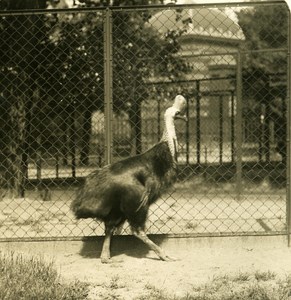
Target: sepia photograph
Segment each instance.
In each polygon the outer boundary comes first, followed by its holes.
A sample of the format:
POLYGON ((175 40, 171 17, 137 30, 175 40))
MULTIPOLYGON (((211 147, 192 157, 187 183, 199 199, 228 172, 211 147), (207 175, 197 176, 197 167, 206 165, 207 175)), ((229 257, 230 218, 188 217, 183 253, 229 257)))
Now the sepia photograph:
POLYGON ((0 299, 9 300, 284 300, 291 299, 291 72, 291 1, 271 0, 0 0, 0 299))

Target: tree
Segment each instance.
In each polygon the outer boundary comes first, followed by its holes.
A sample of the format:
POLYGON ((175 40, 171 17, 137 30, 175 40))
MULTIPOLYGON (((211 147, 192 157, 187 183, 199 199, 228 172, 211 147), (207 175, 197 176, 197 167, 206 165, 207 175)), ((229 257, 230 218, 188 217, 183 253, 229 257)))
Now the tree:
POLYGON ((279 73, 286 72, 287 63, 286 54, 284 51, 263 51, 265 50, 287 48, 287 32, 288 12, 284 5, 277 5, 275 6, 257 6, 251 9, 241 10, 238 14, 239 25, 240 25, 244 33, 246 40, 245 45, 245 49, 251 51, 246 56, 244 60, 244 78, 250 83, 244 89, 247 97, 253 97, 260 101, 267 98, 265 93, 267 92, 266 87, 269 73, 279 73))
MULTIPOLYGON (((104 10, 94 12, 78 12, 47 14, 23 14, 15 16, 8 15, 1 18, 0 23, 0 62, 1 107, 0 116, 6 127, 1 131, 5 134, 1 137, 2 153, 5 159, 2 166, 6 171, 6 180, 10 189, 16 197, 23 197, 25 180, 27 176, 28 155, 38 152, 48 132, 48 122, 57 122, 55 127, 60 131, 64 138, 60 138, 58 147, 68 146, 74 151, 75 135, 80 136, 80 161, 84 164, 88 163, 89 143, 91 132, 91 115, 94 110, 104 110, 104 57, 103 24, 104 10), (81 113, 80 126, 76 126, 77 118, 81 113)), ((151 91, 146 82, 153 76, 162 76, 172 81, 186 70, 184 62, 174 55, 179 51, 178 33, 170 32, 163 38, 146 23, 151 16, 144 11, 122 11, 113 14, 113 71, 114 109, 116 113, 124 112, 128 114, 133 134, 134 149, 137 153, 141 151, 141 125, 140 106, 142 101, 147 98, 151 91)), ((23 1, 1 0, 1 9, 11 10, 22 9, 45 8, 46 1, 23 1)))
POLYGON ((175 80, 188 70, 185 62, 176 55, 180 49, 180 45, 178 39, 182 33, 177 31, 170 31, 162 38, 152 27, 148 26, 147 21, 151 16, 142 12, 120 12, 113 16, 113 40, 114 68, 113 73, 114 107, 116 111, 120 110, 124 111, 128 114, 132 132, 131 142, 133 146, 133 154, 142 152, 141 141, 141 103, 151 95, 154 99, 157 96, 152 92, 150 87, 146 84, 149 79, 158 78, 163 78, 166 80, 175 80))
MULTIPOLYGON (((4 161, 1 167, 5 174, 5 182, 14 196, 19 197, 24 197, 24 185, 27 172, 28 139, 30 128, 30 121, 35 103, 38 99, 36 95, 38 91, 38 79, 40 75, 38 72, 38 67, 42 58, 41 54, 46 40, 46 33, 43 26, 44 20, 43 16, 31 15, 20 15, 16 17, 8 15, 2 17, 0 21, 0 39, 1 43, 0 54, 0 83, 2 96, 1 111, 1 118, 5 125, 1 139, 2 153, 4 161)), ((2 0, 0 3, 0 9, 12 10, 37 9, 46 7, 46 0, 31 1, 11 0, 2 0)))
MULTIPOLYGON (((170 31, 163 39, 147 22, 151 15, 145 11, 125 11, 113 12, 112 21, 113 33, 113 108, 116 113, 124 112, 128 115, 132 133, 133 153, 141 153, 141 125, 140 106, 142 101, 148 98, 150 90, 146 83, 152 76, 162 76, 169 80, 173 80, 181 75, 187 69, 184 62, 175 55, 179 50, 178 40, 180 33, 170 31)), ((103 109, 104 89, 104 64, 103 23, 104 11, 92 13, 80 13, 64 17, 59 15, 59 23, 55 29, 55 43, 59 52, 60 59, 61 77, 59 81, 61 87, 57 88, 56 99, 61 95, 66 95, 63 99, 68 105, 72 105, 76 111, 83 112, 81 151, 81 163, 86 164, 88 160, 90 129, 90 116, 95 109, 103 109)), ((94 6, 94 2, 86 2, 89 6, 94 6)), ((122 4, 120 0, 113 4, 122 4)))
POLYGON ((278 151, 282 156, 283 163, 286 159, 286 102, 287 86, 281 84, 287 71, 287 56, 285 51, 280 49, 287 49, 288 10, 285 5, 257 6, 251 9, 242 10, 238 15, 239 24, 243 31, 246 38, 245 48, 250 52, 244 56, 243 75, 243 91, 245 108, 251 108, 257 112, 257 121, 260 115, 264 117, 262 121, 263 126, 260 142, 266 151, 267 162, 270 158, 270 121, 273 120, 275 125, 275 135, 277 138, 278 151), (280 97, 281 101, 277 101, 280 97))

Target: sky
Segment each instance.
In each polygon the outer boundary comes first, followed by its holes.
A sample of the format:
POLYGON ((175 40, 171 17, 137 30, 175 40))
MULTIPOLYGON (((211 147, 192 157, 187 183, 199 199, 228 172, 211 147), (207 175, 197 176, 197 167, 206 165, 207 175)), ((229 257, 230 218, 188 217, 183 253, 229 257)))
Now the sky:
MULTIPOLYGON (((249 0, 236 0, 232 1, 220 0, 195 0, 196 3, 227 3, 230 5, 231 5, 231 2, 242 2, 251 1, 249 0)), ((177 3, 180 4, 190 4, 194 2, 193 0, 177 0, 177 3)), ((285 0, 289 6, 289 7, 291 11, 291 0, 285 0)), ((259 1, 261 0, 257 0, 259 1)))
MULTIPOLYGON (((232 1, 220 0, 194 0, 196 1, 190 0, 177 0, 176 4, 188 4, 199 3, 203 4, 210 3, 228 3, 230 6, 231 2, 232 1)), ((234 1, 237 2, 246 2, 243 0, 237 0, 239 1, 234 1)), ((245 0, 247 1, 249 0, 245 0)))
MULTIPOLYGON (((227 4, 231 5, 231 2, 247 2, 251 0, 236 0, 232 1, 220 0, 193 0, 195 1, 191 0, 177 0, 177 3, 181 3, 185 4, 189 3, 190 4, 194 2, 199 3, 229 3, 227 4)), ((290 0, 285 1, 291 3, 291 0, 290 0)), ((261 0, 257 0, 259 1, 261 0)))
MULTIPOLYGON (((195 3, 199 4, 199 3, 203 4, 210 3, 226 3, 226 1, 224 0, 194 0, 196 1, 190 0, 177 0, 176 4, 191 4, 195 3)), ((224 12, 232 19, 236 22, 237 22, 237 16, 235 12, 239 10, 239 8, 235 8, 231 7, 229 8, 225 8, 224 12)), ((229 5, 231 5, 231 1, 228 1, 229 5)), ((238 2, 246 2, 244 1, 235 1, 238 2)))
MULTIPOLYGON (((228 3, 228 5, 231 5, 232 2, 246 2, 250 0, 236 0, 232 1, 222 0, 177 0, 177 4, 186 4, 199 3, 203 4, 208 3, 228 3)), ((285 0, 289 6, 291 11, 291 0, 285 0)), ((72 0, 65 0, 66 2, 71 4, 72 0)))

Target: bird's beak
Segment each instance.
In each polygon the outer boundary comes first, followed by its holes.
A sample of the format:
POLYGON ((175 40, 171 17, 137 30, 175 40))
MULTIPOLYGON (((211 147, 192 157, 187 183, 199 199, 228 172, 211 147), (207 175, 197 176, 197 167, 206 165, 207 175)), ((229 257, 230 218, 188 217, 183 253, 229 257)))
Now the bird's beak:
POLYGON ((186 122, 188 122, 188 118, 184 115, 185 116, 176 116, 175 119, 180 119, 186 122))

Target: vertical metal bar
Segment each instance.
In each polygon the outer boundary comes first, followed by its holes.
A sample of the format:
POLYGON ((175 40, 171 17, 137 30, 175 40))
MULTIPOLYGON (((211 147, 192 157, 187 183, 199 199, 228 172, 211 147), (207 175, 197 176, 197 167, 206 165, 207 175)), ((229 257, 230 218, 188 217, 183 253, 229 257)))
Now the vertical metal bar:
POLYGON ((186 165, 189 165, 189 160, 190 144, 190 131, 189 124, 190 126, 189 113, 189 100, 187 97, 187 104, 186 115, 187 119, 186 126, 186 165))
POLYGON ((36 153, 36 175, 38 184, 40 183, 42 175, 42 160, 40 150, 39 148, 36 153))
POLYGON ((235 121, 234 119, 235 115, 234 98, 234 91, 231 91, 231 160, 232 164, 234 162, 235 150, 234 151, 235 145, 235 121))
POLYGON ((222 164, 223 160, 223 96, 221 95, 219 95, 219 163, 222 164))
POLYGON ((56 177, 58 180, 59 176, 59 154, 57 153, 55 157, 55 163, 56 177))
POLYGON ((105 125, 105 164, 110 164, 112 161, 112 147, 113 143, 112 130, 112 115, 113 107, 112 86, 113 88, 112 79, 113 74, 112 69, 112 12, 109 7, 105 11, 105 17, 103 26, 104 38, 104 89, 105 125))
POLYGON ((270 163, 270 159, 271 149, 270 150, 271 144, 271 139, 270 141, 271 136, 270 119, 270 107, 269 100, 266 104, 266 110, 265 127, 265 149, 266 161, 266 165, 270 163))
POLYGON ((265 151, 264 144, 265 146, 265 104, 261 104, 260 107, 260 126, 259 147, 258 152, 259 160, 260 164, 263 160, 264 155, 265 151))
POLYGON ((242 192, 242 132, 243 134, 242 127, 242 60, 241 53, 240 50, 237 54, 237 63, 236 86, 236 108, 237 106, 236 115, 236 194, 238 201, 240 198, 240 196, 242 192))
POLYGON ((286 197, 286 227, 287 235, 288 247, 290 247, 290 242, 291 220, 291 166, 291 151, 290 147, 291 139, 291 106, 290 102, 291 92, 291 60, 290 56, 291 46, 291 8, 289 5, 288 26, 288 52, 287 56, 288 60, 287 81, 287 98, 286 103, 287 101, 287 119, 288 117, 287 124, 287 160, 287 166, 286 197))
POLYGON ((197 159, 197 164, 200 165, 201 151, 201 122, 200 117, 201 119, 200 110, 200 102, 201 98, 200 91, 200 81, 198 80, 196 80, 197 101, 196 106, 196 139, 197 149, 196 153, 197 159))
POLYGON ((69 126, 69 141, 70 145, 71 163, 71 167, 72 177, 75 178, 76 178, 76 137, 75 118, 76 118, 75 113, 75 103, 71 104, 71 105, 69 109, 69 116, 68 120, 69 126))
POLYGON ((159 142, 161 138, 161 122, 160 124, 161 120, 160 116, 161 112, 161 103, 160 103, 161 101, 159 96, 157 101, 158 101, 157 105, 158 104, 157 114, 158 126, 158 141, 156 142, 159 142))

